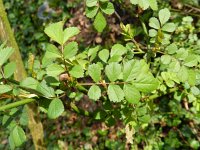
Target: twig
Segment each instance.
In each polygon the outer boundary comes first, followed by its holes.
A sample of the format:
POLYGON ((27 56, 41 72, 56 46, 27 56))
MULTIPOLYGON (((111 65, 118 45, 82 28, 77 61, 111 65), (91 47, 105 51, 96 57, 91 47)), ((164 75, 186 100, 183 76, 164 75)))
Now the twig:
POLYGON ((137 42, 137 40, 136 42, 134 38, 133 37, 132 41, 135 45, 137 49, 139 52, 143 52, 144 54, 144 51, 142 50, 137 42))
POLYGON ((2 75, 2 76, 5 80, 5 77, 2 67, 0 67, 0 71, 2 75))
POLYGON ((181 10, 177 9, 172 9, 174 8, 170 9, 172 11, 186 15, 184 14, 187 14, 193 16, 200 17, 200 15, 193 13, 185 12, 181 10))
POLYGON ((198 12, 200 12, 200 8, 198 8, 194 6, 188 4, 184 4, 185 6, 190 8, 198 12))
POLYGON ((115 11, 114 12, 114 13, 119 20, 121 23, 122 21, 122 20, 119 14, 115 11))
POLYGON ((64 57, 63 52, 64 54, 64 49, 62 44, 61 47, 62 58, 65 68, 66 72, 68 70, 67 67, 64 57))
POLYGON ((127 82, 117 82, 115 83, 77 83, 77 85, 89 86, 94 85, 112 85, 110 84, 114 85, 127 84, 129 83, 127 82))
POLYGON ((14 108, 19 106, 27 104, 35 101, 35 99, 26 99, 22 100, 8 104, 0 107, 0 111, 4 111, 8 109, 14 108))

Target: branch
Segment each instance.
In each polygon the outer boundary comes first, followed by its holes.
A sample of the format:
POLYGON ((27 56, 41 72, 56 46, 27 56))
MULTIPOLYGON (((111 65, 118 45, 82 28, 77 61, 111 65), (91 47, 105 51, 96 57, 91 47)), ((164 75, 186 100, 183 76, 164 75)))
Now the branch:
POLYGON ((101 86, 106 85, 111 85, 109 84, 115 85, 128 84, 128 82, 114 82, 116 83, 112 82, 114 83, 77 83, 77 85, 89 86, 94 85, 103 85, 101 86))
POLYGON ((26 99, 22 100, 8 104, 0 107, 0 111, 4 111, 8 109, 10 109, 23 105, 30 103, 35 101, 35 99, 26 99))

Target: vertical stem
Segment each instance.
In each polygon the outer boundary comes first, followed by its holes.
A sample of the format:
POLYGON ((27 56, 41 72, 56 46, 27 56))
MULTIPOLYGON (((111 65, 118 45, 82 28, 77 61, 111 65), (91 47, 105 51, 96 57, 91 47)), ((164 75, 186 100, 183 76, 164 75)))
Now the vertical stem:
POLYGON ((9 46, 13 48, 15 50, 13 54, 10 58, 10 61, 14 61, 16 64, 17 69, 14 75, 15 79, 17 80, 21 80, 25 78, 26 77, 26 73, 21 56, 19 49, 14 36, 8 20, 7 17, 7 15, 4 8, 2 0, 0 0, 0 40, 2 41, 6 41, 7 46, 9 46))
MULTIPOLYGON (((16 62, 16 68, 17 68, 14 74, 14 76, 15 80, 19 81, 27 77, 25 69, 21 56, 21 55, 12 30, 6 14, 5 9, 3 4, 3 0, 0 0, 0 39, 3 43, 4 41, 8 42, 6 44, 14 49, 14 52, 10 58, 10 61, 12 61, 16 62)), ((45 149, 43 139, 43 127, 39 117, 38 110, 36 104, 33 103, 28 105, 28 109, 27 110, 29 118, 29 122, 28 124, 32 137, 34 145, 36 150, 40 149, 41 150, 45 149)))

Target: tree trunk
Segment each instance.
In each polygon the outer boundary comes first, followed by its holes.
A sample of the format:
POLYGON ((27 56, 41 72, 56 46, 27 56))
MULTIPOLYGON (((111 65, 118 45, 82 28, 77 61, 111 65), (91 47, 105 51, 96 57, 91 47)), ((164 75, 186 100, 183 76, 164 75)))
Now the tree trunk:
MULTIPOLYGON (((6 41, 6 45, 13 48, 14 49, 14 53, 13 54, 10 58, 10 61, 12 61, 16 62, 16 68, 17 68, 14 74, 15 81, 16 80, 20 81, 25 78, 26 78, 27 75, 26 74, 25 67, 24 67, 20 52, 11 28, 5 10, 2 0, 0 0, 0 39, 2 42, 6 41)), ((39 117, 39 115, 37 107, 35 103, 31 103, 33 104, 28 104, 28 111, 29 120, 28 124, 32 137, 34 145, 36 150, 40 150, 47 149, 44 147, 43 136, 44 136, 43 131, 43 127, 39 117)))

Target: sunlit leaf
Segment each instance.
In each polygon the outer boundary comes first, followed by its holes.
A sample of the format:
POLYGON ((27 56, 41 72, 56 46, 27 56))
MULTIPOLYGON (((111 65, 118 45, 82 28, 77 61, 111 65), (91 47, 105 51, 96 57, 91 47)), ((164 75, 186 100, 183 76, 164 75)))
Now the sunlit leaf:
POLYGON ((7 48, 0 49, 0 67, 7 61, 14 51, 14 49, 10 47, 5 47, 7 48))
POLYGON ((115 62, 111 63, 110 64, 106 66, 105 71, 106 74, 109 80, 113 82, 113 81, 117 80, 121 72, 121 65, 115 62))
POLYGON ((53 99, 50 104, 48 109, 48 113, 47 113, 49 118, 51 119, 55 119, 61 115, 64 111, 64 106, 61 100, 56 98, 57 99, 53 99))
POLYGON ((106 26, 107 22, 106 24, 106 20, 102 13, 99 11, 95 18, 94 22, 94 26, 95 28, 98 32, 102 32, 106 26))
POLYGON ((115 102, 121 102, 124 98, 124 93, 122 89, 121 89, 119 85, 112 85, 112 84, 108 86, 108 90, 107 93, 108 91, 108 96, 110 100, 110 101, 115 102))
POLYGON ((101 67, 97 64, 91 64, 93 65, 89 65, 88 69, 88 73, 95 82, 98 82, 100 80, 101 76, 101 67))
POLYGON ((125 84, 123 88, 124 93, 125 95, 125 99, 130 103, 135 104, 139 103, 139 101, 141 97, 140 93, 133 85, 129 84, 125 84))
POLYGON ((72 42, 68 43, 67 46, 66 44, 64 48, 64 52, 63 55, 64 53, 64 58, 67 59, 69 59, 73 57, 77 54, 78 50, 78 43, 76 42, 72 42))
POLYGON ((8 85, 0 85, 0 94, 6 93, 12 90, 12 87, 8 85))
POLYGON ((18 147, 22 145, 24 142, 25 144, 26 138, 26 137, 25 133, 21 127, 17 126, 15 126, 13 130, 12 130, 10 135, 11 139, 9 140, 13 140, 12 141, 16 147, 18 147))
POLYGON ((61 45, 63 44, 64 35, 63 28, 63 22, 61 21, 59 22, 50 24, 46 27, 44 31, 51 39, 55 41, 61 45))
POLYGON ((169 20, 170 16, 171 15, 169 10, 166 8, 162 9, 159 11, 159 19, 162 26, 169 20))
POLYGON ((88 93, 89 98, 93 100, 98 100, 100 98, 101 94, 101 89, 96 85, 92 85, 89 90, 88 93))

